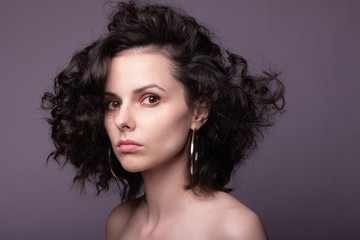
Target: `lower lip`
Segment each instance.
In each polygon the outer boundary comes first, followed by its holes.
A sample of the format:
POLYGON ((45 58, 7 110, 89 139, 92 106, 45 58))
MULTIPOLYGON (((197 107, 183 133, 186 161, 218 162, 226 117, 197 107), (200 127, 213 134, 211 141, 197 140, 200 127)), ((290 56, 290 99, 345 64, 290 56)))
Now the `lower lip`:
POLYGON ((119 152, 126 153, 131 153, 136 151, 142 146, 131 144, 123 144, 121 145, 117 148, 121 151, 119 152))

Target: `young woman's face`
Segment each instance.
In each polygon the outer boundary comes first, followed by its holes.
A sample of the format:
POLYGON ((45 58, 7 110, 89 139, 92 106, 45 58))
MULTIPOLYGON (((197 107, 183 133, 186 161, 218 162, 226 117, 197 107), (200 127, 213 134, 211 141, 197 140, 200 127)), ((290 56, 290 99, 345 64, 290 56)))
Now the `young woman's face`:
POLYGON ((193 126, 192 113, 185 100, 184 88, 180 82, 173 78, 170 72, 170 61, 160 54, 129 50, 112 59, 108 78, 105 87, 105 101, 106 105, 105 122, 105 127, 115 154, 126 171, 133 172, 141 172, 160 167, 175 161, 186 161, 188 154, 185 148, 190 130, 193 126))

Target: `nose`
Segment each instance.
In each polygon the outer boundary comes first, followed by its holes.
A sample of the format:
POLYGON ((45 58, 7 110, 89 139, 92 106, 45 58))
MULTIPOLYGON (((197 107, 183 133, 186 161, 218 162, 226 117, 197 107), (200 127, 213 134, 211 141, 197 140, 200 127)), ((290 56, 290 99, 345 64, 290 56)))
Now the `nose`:
POLYGON ((122 104, 121 108, 116 113, 114 121, 117 128, 121 131, 130 131, 134 129, 135 127, 135 122, 130 108, 127 106, 123 104, 122 104))

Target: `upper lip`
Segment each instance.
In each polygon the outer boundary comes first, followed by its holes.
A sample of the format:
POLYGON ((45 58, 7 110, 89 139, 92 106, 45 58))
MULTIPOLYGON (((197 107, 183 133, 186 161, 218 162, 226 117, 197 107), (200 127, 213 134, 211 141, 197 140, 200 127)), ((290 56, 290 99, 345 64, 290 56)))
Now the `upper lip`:
POLYGON ((136 145, 141 146, 141 144, 140 144, 135 141, 131 140, 120 140, 117 145, 119 147, 122 145, 136 145))

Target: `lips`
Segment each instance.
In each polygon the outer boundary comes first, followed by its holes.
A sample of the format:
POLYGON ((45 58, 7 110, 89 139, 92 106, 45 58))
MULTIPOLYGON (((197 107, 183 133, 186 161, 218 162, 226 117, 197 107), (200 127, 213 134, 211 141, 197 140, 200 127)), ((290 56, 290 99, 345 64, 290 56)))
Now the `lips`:
POLYGON ((117 146, 120 152, 125 153, 131 153, 136 152, 140 147, 141 149, 142 145, 134 141, 130 140, 120 140, 117 146))

